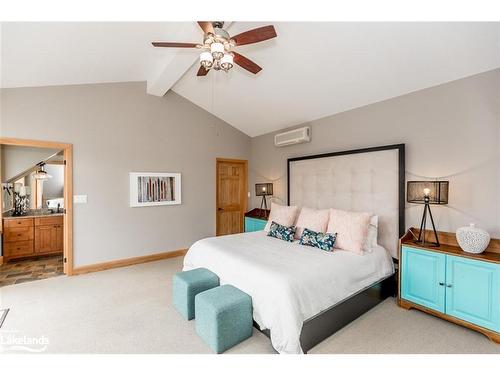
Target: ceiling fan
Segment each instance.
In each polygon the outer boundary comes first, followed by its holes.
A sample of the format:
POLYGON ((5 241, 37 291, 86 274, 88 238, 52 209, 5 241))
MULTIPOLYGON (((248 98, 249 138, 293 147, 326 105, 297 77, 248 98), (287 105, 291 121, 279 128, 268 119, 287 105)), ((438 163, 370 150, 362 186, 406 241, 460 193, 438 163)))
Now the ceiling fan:
POLYGON ((218 21, 197 21, 204 33, 203 44, 172 42, 152 42, 152 46, 159 47, 190 48, 197 48, 202 50, 200 57, 200 67, 196 76, 205 76, 211 69, 218 70, 229 71, 235 63, 252 73, 257 74, 262 68, 249 59, 234 51, 233 48, 238 46, 251 44, 267 40, 277 36, 275 29, 272 25, 261 27, 244 32, 232 37, 223 28, 224 22, 218 21))

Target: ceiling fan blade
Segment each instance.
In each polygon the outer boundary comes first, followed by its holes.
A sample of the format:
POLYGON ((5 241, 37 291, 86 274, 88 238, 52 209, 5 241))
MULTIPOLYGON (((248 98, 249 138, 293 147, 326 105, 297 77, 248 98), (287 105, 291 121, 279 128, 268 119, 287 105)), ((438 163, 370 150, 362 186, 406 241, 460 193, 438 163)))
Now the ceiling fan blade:
POLYGON ((184 48, 196 48, 198 44, 194 43, 190 43, 174 42, 152 42, 152 45, 156 47, 165 47, 184 48))
POLYGON ((252 73, 256 74, 263 69, 255 63, 249 59, 236 52, 232 52, 234 56, 233 61, 240 66, 245 69, 252 73))
POLYGON ((212 22, 208 21, 199 21, 197 22, 202 29, 205 34, 210 33, 214 33, 212 22))
POLYGON ((209 70, 206 69, 202 66, 201 65, 197 73, 197 76, 204 76, 208 74, 209 70))
POLYGON ((237 46, 255 43, 270 39, 276 37, 277 35, 273 25, 268 25, 270 26, 266 26, 250 30, 239 34, 231 38, 234 40, 237 46))

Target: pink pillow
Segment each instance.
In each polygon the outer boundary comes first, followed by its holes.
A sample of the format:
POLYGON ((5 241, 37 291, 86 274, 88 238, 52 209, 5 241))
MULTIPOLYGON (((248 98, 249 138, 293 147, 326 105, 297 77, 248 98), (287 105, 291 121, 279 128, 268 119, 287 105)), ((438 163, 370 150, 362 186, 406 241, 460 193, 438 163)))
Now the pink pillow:
POLYGON ((352 212, 334 209, 330 209, 330 216, 327 229, 327 233, 337 233, 335 247, 362 255, 363 253, 363 246, 366 240, 371 214, 362 212, 352 212))
POLYGON ((303 207, 301 210, 296 223, 297 228, 295 238, 299 239, 301 236, 304 229, 305 228, 318 232, 325 233, 327 228, 330 213, 329 209, 319 210, 303 207))
POLYGON ((279 205, 271 201, 271 209, 268 221, 264 229, 267 232, 269 232, 270 226, 273 221, 281 225, 288 227, 294 225, 295 221, 298 211, 298 206, 285 206, 279 205))

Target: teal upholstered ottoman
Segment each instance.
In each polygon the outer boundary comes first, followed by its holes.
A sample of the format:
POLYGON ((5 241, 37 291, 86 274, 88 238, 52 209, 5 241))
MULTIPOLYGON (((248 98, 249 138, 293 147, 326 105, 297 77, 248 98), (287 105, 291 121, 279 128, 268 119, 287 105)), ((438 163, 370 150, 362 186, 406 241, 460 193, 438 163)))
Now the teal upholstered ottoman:
POLYGON ((205 268, 198 268, 193 270, 176 273, 173 277, 173 303, 176 308, 188 321, 195 317, 195 296, 199 293, 215 287, 219 286, 219 279, 217 275, 205 268))
POLYGON ((235 287, 231 285, 223 285, 203 292, 196 295, 195 299, 196 321, 196 332, 208 345, 214 352, 221 353, 239 343, 252 336, 253 330, 253 318, 252 301, 250 296, 235 287))

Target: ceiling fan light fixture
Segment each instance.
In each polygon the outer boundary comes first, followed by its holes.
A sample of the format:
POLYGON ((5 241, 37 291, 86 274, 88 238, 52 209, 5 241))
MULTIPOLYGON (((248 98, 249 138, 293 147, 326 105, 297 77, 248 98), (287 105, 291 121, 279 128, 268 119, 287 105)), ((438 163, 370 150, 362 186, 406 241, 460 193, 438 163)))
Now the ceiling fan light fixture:
POLYGON ((224 46, 222 43, 218 42, 213 42, 210 47, 212 56, 214 59, 219 60, 224 56, 224 46))
POLYGON ((233 66, 234 65, 233 56, 231 53, 225 53, 221 60, 221 65, 222 69, 226 71, 230 70, 233 66))
POLYGON ((212 67, 213 63, 213 58, 211 53, 207 51, 200 53, 200 64, 206 69, 208 69, 212 67))

